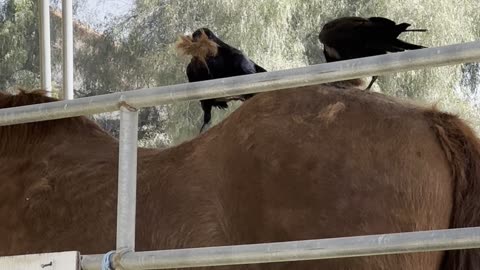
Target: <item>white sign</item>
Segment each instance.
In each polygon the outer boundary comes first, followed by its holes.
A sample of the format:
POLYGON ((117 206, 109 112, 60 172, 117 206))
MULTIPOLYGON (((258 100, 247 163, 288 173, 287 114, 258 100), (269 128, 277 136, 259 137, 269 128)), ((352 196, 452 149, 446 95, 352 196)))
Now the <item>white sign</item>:
POLYGON ((80 270, 79 265, 79 253, 74 251, 70 251, 68 252, 48 253, 38 254, 20 255, 16 256, 0 257, 0 269, 3 270, 71 270, 80 270))

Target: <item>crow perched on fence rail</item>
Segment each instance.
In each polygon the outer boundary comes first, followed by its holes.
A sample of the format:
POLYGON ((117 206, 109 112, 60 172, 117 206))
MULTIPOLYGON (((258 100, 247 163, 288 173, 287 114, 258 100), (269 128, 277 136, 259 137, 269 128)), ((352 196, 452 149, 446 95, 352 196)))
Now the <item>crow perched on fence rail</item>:
MULTIPOLYGON (((239 50, 229 45, 218 38, 212 31, 207 28, 200 28, 193 33, 192 36, 182 36, 180 40, 177 44, 177 48, 181 53, 193 56, 187 67, 186 71, 189 82, 193 82, 251 74, 261 72, 266 72, 266 70, 249 59, 239 50)), ((204 115, 204 119, 200 134, 211 119, 211 112, 213 106, 222 109, 228 108, 227 102, 233 100, 238 100, 245 101, 255 94, 246 94, 244 95, 202 100, 200 101, 204 115)))
MULTIPOLYGON (((319 40, 324 46, 324 53, 327 62, 338 61, 385 54, 389 52, 398 52, 406 50, 420 49, 426 47, 409 43, 396 38, 403 32, 424 32, 428 30, 424 29, 406 29, 411 25, 407 23, 396 24, 393 20, 381 17, 362 18, 360 17, 341 17, 326 23, 323 27, 319 35, 319 40)), ((371 81, 366 90, 369 90, 377 78, 377 76, 373 76, 371 81)))

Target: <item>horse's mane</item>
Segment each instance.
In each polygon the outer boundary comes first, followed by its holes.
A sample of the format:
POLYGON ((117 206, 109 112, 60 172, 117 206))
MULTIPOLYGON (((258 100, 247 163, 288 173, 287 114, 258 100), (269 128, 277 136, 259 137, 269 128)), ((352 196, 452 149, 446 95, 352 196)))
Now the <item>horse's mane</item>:
MULTIPOLYGON (((62 129, 77 133, 94 133, 109 136, 107 132, 102 129, 94 122, 86 117, 81 116, 62 119, 42 121, 23 124, 19 124, 4 126, 0 126, 0 151, 7 149, 11 149, 18 148, 23 145, 31 145, 44 139, 48 136, 62 129)), ((19 88, 19 94, 14 94, 4 93, 0 92, 0 109, 36 104, 58 101, 58 99, 46 96, 46 91, 42 90, 36 90, 29 92, 19 88)))

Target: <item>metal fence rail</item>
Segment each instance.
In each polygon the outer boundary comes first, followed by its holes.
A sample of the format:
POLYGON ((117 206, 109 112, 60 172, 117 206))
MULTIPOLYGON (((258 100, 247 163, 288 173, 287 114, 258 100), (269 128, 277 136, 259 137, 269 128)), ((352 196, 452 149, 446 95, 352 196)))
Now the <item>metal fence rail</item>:
MULTIPOLYGON (((120 258, 118 267, 125 270, 138 269, 164 269, 211 266, 280 262, 365 256, 445 250, 473 248, 480 248, 480 227, 472 228, 442 230, 350 237, 273 243, 216 247, 170 250, 126 253, 120 258)), ((81 264, 83 270, 100 270, 101 255, 82 256, 81 264)))
POLYGON ((6 125, 54 119, 119 110, 119 103, 125 101, 130 105, 138 108, 151 106, 179 101, 194 100, 276 90, 356 78, 373 75, 410 70, 428 67, 455 64, 480 60, 480 41, 433 48, 429 48, 385 55, 317 65, 287 70, 276 71, 200 82, 150 88, 77 99, 5 109, 0 110, 0 125, 6 125))

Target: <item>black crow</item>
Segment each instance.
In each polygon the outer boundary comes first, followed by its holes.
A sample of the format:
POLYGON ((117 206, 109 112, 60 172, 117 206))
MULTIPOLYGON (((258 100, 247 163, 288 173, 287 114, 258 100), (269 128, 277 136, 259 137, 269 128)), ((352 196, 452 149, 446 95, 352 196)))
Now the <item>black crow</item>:
MULTIPOLYGON (((189 82, 193 82, 251 74, 261 72, 266 72, 266 70, 249 59, 239 50, 229 45, 218 38, 212 31, 207 28, 200 28, 193 33, 191 37, 182 37, 182 41, 176 47, 184 52, 183 53, 191 55, 192 59, 188 65, 186 71, 189 82)), ((206 125, 210 122, 212 106, 222 109, 228 108, 227 102, 233 100, 240 100, 245 101, 255 94, 248 94, 237 96, 202 100, 200 100, 204 116, 203 124, 200 130, 200 134, 206 125)))
MULTIPOLYGON (((385 54, 388 52, 398 52, 406 50, 420 49, 426 47, 409 43, 396 38, 403 32, 424 32, 428 30, 424 29, 406 29, 411 25, 407 23, 396 24, 394 21, 381 17, 362 18, 360 17, 343 17, 330 21, 324 25, 319 35, 320 42, 324 45, 324 53, 327 62, 351 59, 385 54)), ((378 77, 374 75, 366 90, 369 90, 378 77)))

